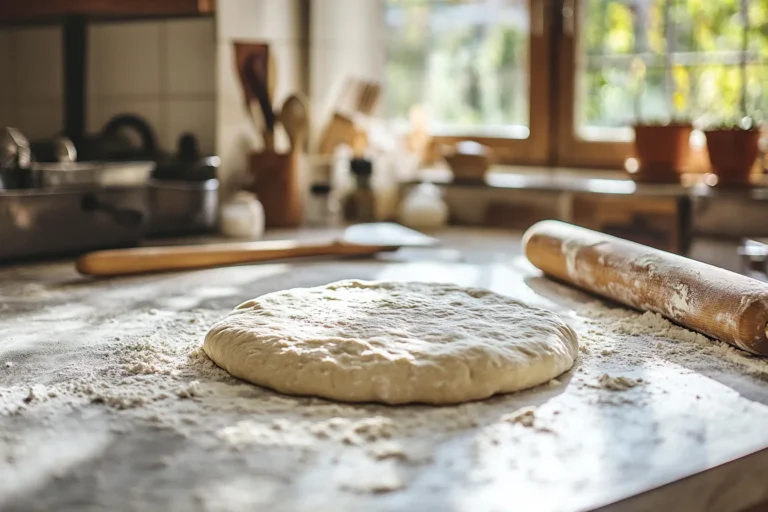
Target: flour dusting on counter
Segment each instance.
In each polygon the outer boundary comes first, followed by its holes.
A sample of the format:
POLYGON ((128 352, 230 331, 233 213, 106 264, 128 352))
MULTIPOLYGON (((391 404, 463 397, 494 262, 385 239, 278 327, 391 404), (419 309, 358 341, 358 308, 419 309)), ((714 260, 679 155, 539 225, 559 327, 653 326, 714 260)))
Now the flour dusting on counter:
POLYGON ((603 374, 597 379, 597 383, 593 386, 613 391, 623 391, 636 386, 642 382, 642 379, 635 379, 619 375, 620 376, 612 376, 607 374, 603 374))
POLYGON ((308 397, 285 396, 239 381, 216 366, 199 348, 208 327, 244 299, 281 288, 322 284, 344 276, 330 264, 307 265, 270 279, 278 267, 259 266, 72 286, 61 292, 42 287, 22 296, 0 288, 8 309, 0 312, 3 342, 0 346, 0 480, 0 509, 9 502, 19 510, 42 510, 93 502, 112 509, 163 510, 175 503, 190 510, 311 510, 325 504, 330 509, 395 510, 416 502, 459 511, 504 510, 510 493, 540 510, 589 509, 596 503, 579 500, 598 495, 617 500, 636 491, 637 482, 647 474, 671 479, 670 466, 684 464, 691 473, 705 469, 720 445, 713 440, 759 438, 768 419, 768 406, 716 380, 722 374, 759 387, 768 374, 766 362, 670 323, 659 315, 616 308, 550 281, 514 270, 509 265, 405 264, 350 262, 342 270, 348 277, 371 278, 387 273, 487 287, 559 313, 578 333, 581 349, 573 370, 544 385, 526 391, 451 407, 344 404, 308 397), (700 453, 705 443, 707 460, 677 454, 700 453))

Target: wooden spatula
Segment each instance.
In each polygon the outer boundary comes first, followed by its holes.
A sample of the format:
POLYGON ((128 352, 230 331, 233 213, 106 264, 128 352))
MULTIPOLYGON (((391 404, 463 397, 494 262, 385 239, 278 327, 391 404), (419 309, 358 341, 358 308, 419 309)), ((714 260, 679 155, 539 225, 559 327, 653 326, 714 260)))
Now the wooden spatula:
POLYGON ((395 250, 405 246, 431 246, 437 243, 436 239, 393 223, 372 223, 354 225, 346 229, 340 239, 321 243, 305 243, 294 240, 227 243, 202 245, 159 247, 149 247, 100 251, 87 254, 76 260, 76 268, 80 273, 95 276, 116 276, 178 270, 186 270, 260 262, 291 258, 321 256, 335 256, 339 257, 368 256, 381 252, 395 250))
POLYGON ((244 93, 246 108, 254 123, 256 130, 263 135, 265 149, 272 150, 274 146, 274 128, 276 117, 272 105, 276 80, 276 63, 268 44, 263 43, 234 41, 235 64, 244 93))

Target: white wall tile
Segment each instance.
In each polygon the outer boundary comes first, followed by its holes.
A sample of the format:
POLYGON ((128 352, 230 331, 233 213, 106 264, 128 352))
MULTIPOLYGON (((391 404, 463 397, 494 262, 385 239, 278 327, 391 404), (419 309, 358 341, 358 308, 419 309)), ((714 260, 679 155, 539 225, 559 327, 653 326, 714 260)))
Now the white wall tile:
POLYGON ((282 43, 279 42, 270 44, 270 50, 274 57, 277 74, 275 85, 275 92, 273 100, 276 109, 288 95, 298 91, 300 80, 300 71, 299 67, 300 53, 300 47, 298 42, 294 42, 282 43))
POLYGON ((166 94, 215 94, 215 60, 216 54, 215 19, 190 19, 170 21, 166 23, 166 43, 165 74, 166 94))
POLYGON ((244 94, 236 68, 234 60, 234 52, 230 43, 217 43, 216 79, 217 96, 224 96, 231 99, 235 99, 239 102, 244 102, 244 94))
POLYGON ((154 132, 158 145, 163 143, 165 132, 165 126, 161 112, 161 101, 159 97, 154 99, 142 99, 120 98, 97 99, 90 102, 87 118, 87 129, 89 133, 95 133, 100 131, 109 119, 118 114, 135 114, 141 116, 147 121, 154 132))
POLYGON ((190 132, 197 137, 201 154, 213 154, 215 150, 215 137, 216 109, 215 98, 207 100, 183 100, 171 99, 163 102, 164 116, 168 125, 162 143, 163 148, 169 151, 175 150, 178 137, 183 133, 190 132))
POLYGON ((57 26, 47 27, 24 28, 13 31, 14 42, 16 54, 14 55, 12 72, 14 77, 17 97, 20 101, 29 100, 50 100, 63 98, 63 94, 62 33, 61 28, 57 26))
MULTIPOLYGON (((232 38, 274 41, 283 40, 295 40, 300 38, 299 27, 300 12, 298 2, 290 0, 223 0, 217 4, 217 37, 220 42, 230 42, 232 38)), ((364 2, 369 0, 359 0, 364 2)))
POLYGON ((385 40, 387 34, 384 19, 385 8, 384 0, 311 0, 310 35, 313 45, 322 42, 344 42, 348 43, 377 40, 385 40))
POLYGON ((88 85, 90 94, 95 96, 122 95, 138 96, 143 95, 158 95, 161 91, 161 21, 154 22, 100 23, 91 25, 89 32, 89 57, 88 61, 89 73, 88 85))
POLYGON ((312 72, 311 91, 313 98, 325 103, 332 90, 351 77, 376 81, 382 81, 386 62, 386 48, 382 45, 348 45, 335 43, 313 45, 311 53, 311 68, 312 72))
POLYGON ((11 94, 13 90, 13 73, 9 71, 13 69, 13 61, 12 56, 15 45, 14 43, 13 32, 7 29, 0 30, 0 69, 7 70, 4 72, 0 72, 0 98, 8 98, 11 94))
POLYGON ((27 103, 16 105, 16 119, 15 124, 29 140, 34 140, 48 138, 60 134, 63 129, 63 115, 61 103, 58 101, 41 101, 33 103, 27 103))
POLYGON ((369 42, 354 44, 332 43, 312 44, 311 49, 311 82, 310 96, 312 101, 312 126, 310 132, 311 140, 315 140, 319 135, 332 111, 348 79, 352 78, 370 80, 382 83, 384 69, 386 61, 386 49, 384 45, 369 42))

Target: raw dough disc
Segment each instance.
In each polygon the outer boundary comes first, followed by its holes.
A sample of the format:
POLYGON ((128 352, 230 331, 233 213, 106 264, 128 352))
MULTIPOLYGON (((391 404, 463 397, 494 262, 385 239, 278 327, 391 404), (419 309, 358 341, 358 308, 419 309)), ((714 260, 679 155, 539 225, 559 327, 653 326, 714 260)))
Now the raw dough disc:
POLYGON ((450 404, 485 398, 498 393, 514 392, 543 383, 570 369, 577 355, 578 342, 575 332, 557 315, 490 291, 435 283, 370 282, 350 280, 313 288, 298 288, 268 294, 245 302, 211 328, 205 339, 204 350, 215 363, 236 377, 288 394, 314 395, 341 401, 362 402, 450 404))

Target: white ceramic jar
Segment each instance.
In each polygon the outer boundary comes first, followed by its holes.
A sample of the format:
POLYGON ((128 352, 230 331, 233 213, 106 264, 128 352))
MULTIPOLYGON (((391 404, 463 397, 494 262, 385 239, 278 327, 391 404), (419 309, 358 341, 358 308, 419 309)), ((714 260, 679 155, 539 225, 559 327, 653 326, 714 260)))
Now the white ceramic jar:
POLYGON ((425 229, 434 229, 447 225, 449 215, 448 206, 442 198, 441 190, 433 184, 429 183, 422 183, 411 189, 401 204, 398 217, 401 223, 409 227, 425 229))
POLYGON ((261 203, 254 194, 246 191, 238 191, 233 196, 230 201, 224 204, 221 211, 221 230, 222 234, 228 237, 256 240, 262 237, 265 229, 265 216, 263 207, 261 203))

